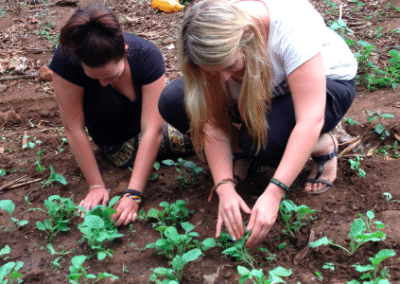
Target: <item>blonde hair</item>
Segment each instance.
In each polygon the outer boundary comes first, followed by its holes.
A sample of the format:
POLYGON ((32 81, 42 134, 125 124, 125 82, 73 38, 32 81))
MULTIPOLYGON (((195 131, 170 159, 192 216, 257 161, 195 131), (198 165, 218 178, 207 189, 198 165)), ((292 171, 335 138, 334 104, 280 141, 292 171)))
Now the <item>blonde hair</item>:
POLYGON ((192 7, 184 17, 178 41, 178 48, 179 64, 184 76, 185 105, 190 119, 192 139, 196 152, 203 156, 205 136, 204 129, 208 122, 221 128, 227 135, 231 135, 231 123, 229 119, 229 106, 233 105, 226 95, 226 89, 220 82, 218 76, 212 76, 201 69, 198 65, 219 65, 225 63, 239 51, 243 54, 246 64, 244 77, 238 103, 240 115, 251 135, 256 141, 256 151, 259 152, 261 148, 265 149, 267 142, 267 127, 266 114, 270 107, 271 101, 271 83, 272 79, 269 55, 261 33, 248 16, 231 2, 224 0, 205 0, 192 7))

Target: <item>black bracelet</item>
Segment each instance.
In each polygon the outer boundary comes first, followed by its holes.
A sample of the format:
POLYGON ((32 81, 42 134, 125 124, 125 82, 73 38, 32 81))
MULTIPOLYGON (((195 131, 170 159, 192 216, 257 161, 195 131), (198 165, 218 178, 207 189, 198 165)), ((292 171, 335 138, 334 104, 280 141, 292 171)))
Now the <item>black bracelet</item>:
POLYGON ((142 198, 142 193, 139 191, 133 189, 129 189, 122 194, 124 195, 126 194, 137 195, 142 198))
POLYGON ((278 180, 274 178, 271 178, 270 181, 270 183, 272 183, 278 186, 282 189, 287 193, 289 191, 289 187, 283 183, 278 180))

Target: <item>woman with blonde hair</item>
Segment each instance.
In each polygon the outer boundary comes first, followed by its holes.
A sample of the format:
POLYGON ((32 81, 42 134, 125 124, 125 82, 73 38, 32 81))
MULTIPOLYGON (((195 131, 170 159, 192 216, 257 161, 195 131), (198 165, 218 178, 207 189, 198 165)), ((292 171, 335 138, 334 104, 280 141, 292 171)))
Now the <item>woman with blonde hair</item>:
POLYGON ((214 191, 219 195, 219 203, 216 238, 219 234, 224 223, 234 239, 240 239, 244 232, 241 211, 251 215, 246 230, 253 231, 247 242, 248 247, 263 241, 276 219, 280 201, 302 169, 311 154, 315 164, 305 185, 304 191, 311 194, 318 194, 328 191, 336 177, 337 165, 337 140, 329 131, 333 129, 348 110, 355 96, 354 78, 357 70, 356 60, 342 38, 326 26, 321 16, 307 0, 247 0, 242 1, 208 0, 195 4, 184 17, 179 38, 179 61, 184 77, 172 83, 163 90, 159 102, 160 112, 164 119, 182 132, 187 131, 189 124, 195 149, 200 155, 204 153, 209 165, 215 185, 211 190, 210 199, 214 191), (246 177, 250 159, 276 168, 274 176, 251 210, 235 190, 235 184, 246 177))

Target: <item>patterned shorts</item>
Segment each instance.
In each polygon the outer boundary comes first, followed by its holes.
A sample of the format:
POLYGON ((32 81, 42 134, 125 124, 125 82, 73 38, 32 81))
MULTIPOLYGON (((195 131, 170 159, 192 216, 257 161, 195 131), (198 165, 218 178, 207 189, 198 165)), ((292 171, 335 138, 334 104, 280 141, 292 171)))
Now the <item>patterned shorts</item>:
MULTIPOLYGON (((170 125, 166 123, 164 123, 161 143, 158 155, 179 154, 184 154, 193 153, 194 151, 190 137, 190 136, 183 134, 170 125)), ((141 138, 141 134, 138 135, 123 143, 109 147, 100 147, 101 151, 116 165, 122 168, 131 167, 135 159, 141 138)))

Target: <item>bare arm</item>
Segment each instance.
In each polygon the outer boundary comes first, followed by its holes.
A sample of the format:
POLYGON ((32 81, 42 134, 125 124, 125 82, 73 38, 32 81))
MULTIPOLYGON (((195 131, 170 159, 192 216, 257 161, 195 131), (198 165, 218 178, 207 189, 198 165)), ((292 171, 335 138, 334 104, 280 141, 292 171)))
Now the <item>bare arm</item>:
MULTIPOLYGON (((60 115, 65 128, 67 138, 76 160, 89 185, 104 185, 101 175, 87 136, 85 129, 83 107, 83 96, 84 88, 74 84, 62 78, 58 74, 54 73, 53 78, 53 83, 60 110, 60 115)), ((89 195, 82 201, 80 205, 89 208, 89 206, 93 207, 102 202, 103 205, 106 205, 108 201, 108 193, 104 187, 102 188, 94 188, 89 191, 94 195, 89 195)))
MULTIPOLYGON (((326 99, 326 79, 323 67, 321 54, 320 53, 299 67, 288 76, 288 81, 291 92, 295 110, 296 124, 290 136, 282 159, 273 177, 290 186, 301 171, 310 155, 312 150, 320 135, 324 122, 324 118, 326 99)), ((270 183, 253 208, 253 212, 248 225, 247 230, 252 230, 253 232, 247 244, 249 246, 262 240, 267 234, 276 219, 280 201, 284 194, 284 191, 276 185, 270 183)))
MULTIPOLYGON (((163 75, 154 82, 147 85, 142 86, 142 103, 141 126, 141 139, 134 163, 132 173, 128 187, 130 189, 134 189, 143 192, 147 183, 153 167, 160 146, 163 127, 163 120, 158 110, 158 101, 161 93, 165 85, 165 76, 163 75)), ((138 206, 132 199, 126 197, 121 199, 121 200, 117 206, 117 213, 113 215, 113 219, 118 219, 115 225, 118 226, 122 224, 126 225, 135 220, 137 216, 138 206)))

